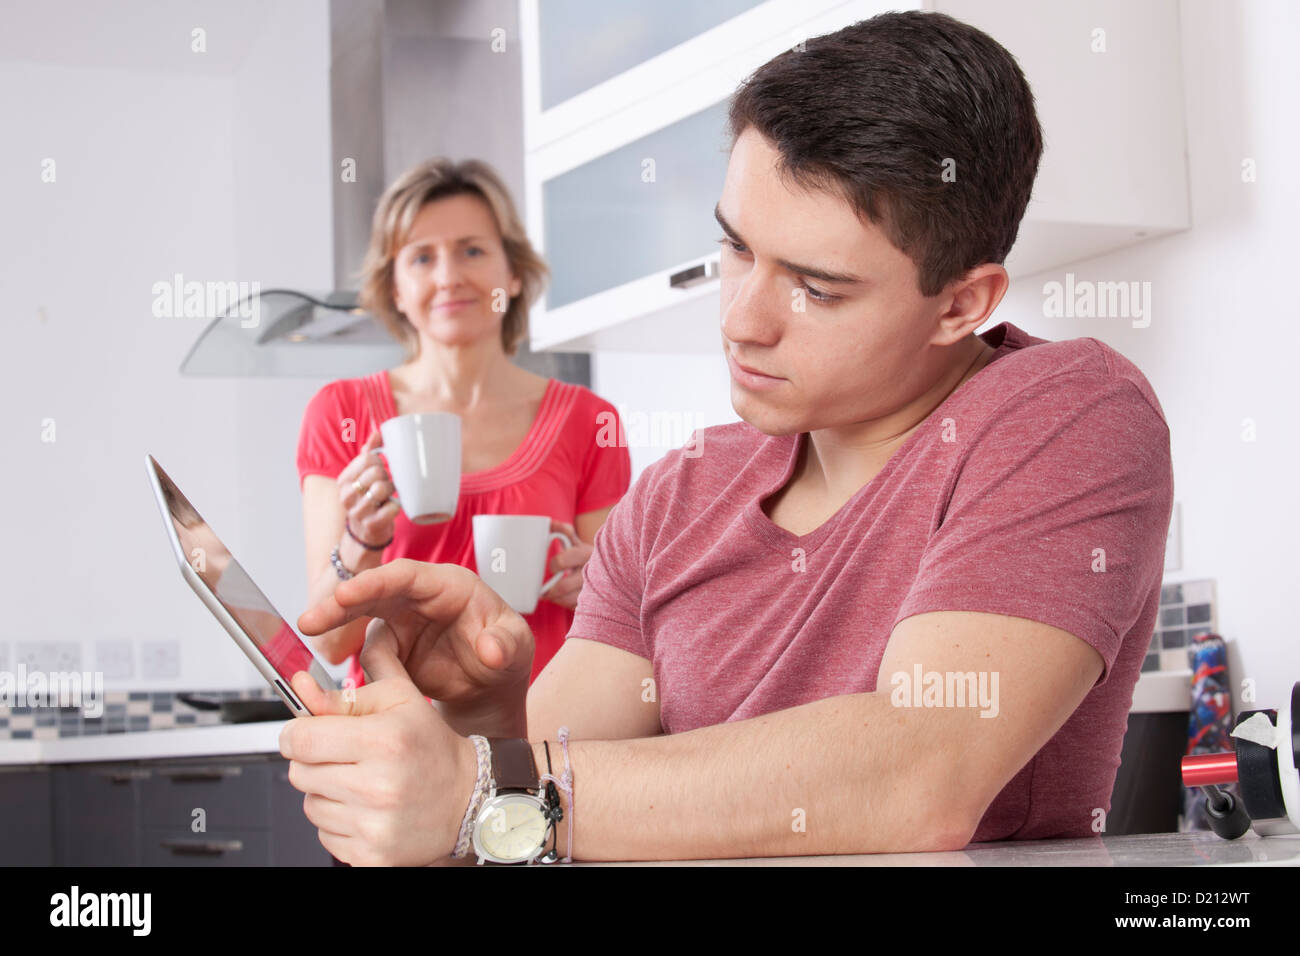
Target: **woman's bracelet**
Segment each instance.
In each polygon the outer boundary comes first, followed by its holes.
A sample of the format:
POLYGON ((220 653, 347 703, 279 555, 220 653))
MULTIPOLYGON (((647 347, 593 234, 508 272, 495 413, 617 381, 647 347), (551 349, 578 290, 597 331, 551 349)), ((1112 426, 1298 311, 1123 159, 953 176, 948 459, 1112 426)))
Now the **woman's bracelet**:
POLYGON ((330 554, 330 560, 340 580, 348 580, 356 575, 351 571, 342 563, 338 547, 335 547, 330 554))
POLYGON ((352 532, 349 521, 345 518, 345 528, 348 535, 365 549, 373 551, 382 551, 388 547, 393 541, 395 537, 391 536, 387 541, 380 545, 370 545, 363 541, 352 532))
POLYGON ((490 751, 487 739, 479 735, 471 735, 470 739, 475 747, 477 762, 477 778, 458 836, 452 856, 458 859, 466 857, 471 847, 473 822, 486 796, 490 783, 490 751))

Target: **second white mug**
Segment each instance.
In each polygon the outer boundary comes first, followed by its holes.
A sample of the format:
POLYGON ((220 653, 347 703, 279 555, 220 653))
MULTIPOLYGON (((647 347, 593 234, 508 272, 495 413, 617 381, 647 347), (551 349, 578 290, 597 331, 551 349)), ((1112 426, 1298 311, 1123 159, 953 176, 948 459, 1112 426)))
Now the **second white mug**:
POLYGON ((558 539, 568 548, 574 545, 568 536, 560 532, 550 532, 551 519, 547 516, 527 515, 474 515, 472 521, 476 562, 479 576, 515 610, 523 615, 532 613, 541 597, 563 576, 563 571, 542 582, 546 567, 546 558, 552 541, 558 539))

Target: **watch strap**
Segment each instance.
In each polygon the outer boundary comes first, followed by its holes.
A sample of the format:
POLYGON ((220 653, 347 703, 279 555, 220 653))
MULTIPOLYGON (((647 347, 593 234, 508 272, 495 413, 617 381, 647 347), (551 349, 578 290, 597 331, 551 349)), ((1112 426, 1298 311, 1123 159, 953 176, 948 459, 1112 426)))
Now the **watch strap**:
POLYGON ((491 752, 492 776, 496 790, 524 790, 536 793, 540 788, 540 776, 537 769, 532 746, 528 740, 520 738, 488 738, 491 752))

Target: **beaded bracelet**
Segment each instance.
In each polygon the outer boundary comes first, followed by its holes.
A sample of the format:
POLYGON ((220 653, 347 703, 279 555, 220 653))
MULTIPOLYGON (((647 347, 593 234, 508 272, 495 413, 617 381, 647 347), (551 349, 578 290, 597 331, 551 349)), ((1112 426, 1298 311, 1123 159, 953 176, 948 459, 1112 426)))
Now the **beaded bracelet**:
POLYGON ((574 819, 576 808, 576 801, 574 795, 573 776, 568 748, 569 730, 566 726, 561 726, 558 732, 559 740, 562 746, 565 762, 565 768, 562 777, 558 778, 549 773, 543 774, 541 780, 552 782, 569 797, 568 825, 568 840, 566 846, 566 855, 561 862, 572 863, 574 819))
POLYGON ((470 739, 475 747, 477 762, 477 779, 464 816, 452 856, 458 860, 467 856, 472 843, 472 828, 473 822, 486 796, 490 783, 490 749, 486 737, 471 734, 470 739))
POLYGON ((340 580, 348 580, 355 576, 342 562, 339 553, 339 549, 335 546, 330 555, 330 560, 340 580))

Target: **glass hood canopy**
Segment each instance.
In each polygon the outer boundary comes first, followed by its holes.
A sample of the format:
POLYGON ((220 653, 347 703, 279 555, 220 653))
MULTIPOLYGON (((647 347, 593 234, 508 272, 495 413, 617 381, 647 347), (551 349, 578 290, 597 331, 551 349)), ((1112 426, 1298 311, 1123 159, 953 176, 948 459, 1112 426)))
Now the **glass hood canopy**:
POLYGON ((195 376, 242 377, 273 376, 327 378, 360 377, 401 363, 406 355, 370 314, 357 307, 356 292, 309 293, 276 289, 242 299, 207 327, 181 364, 181 374, 195 376))

